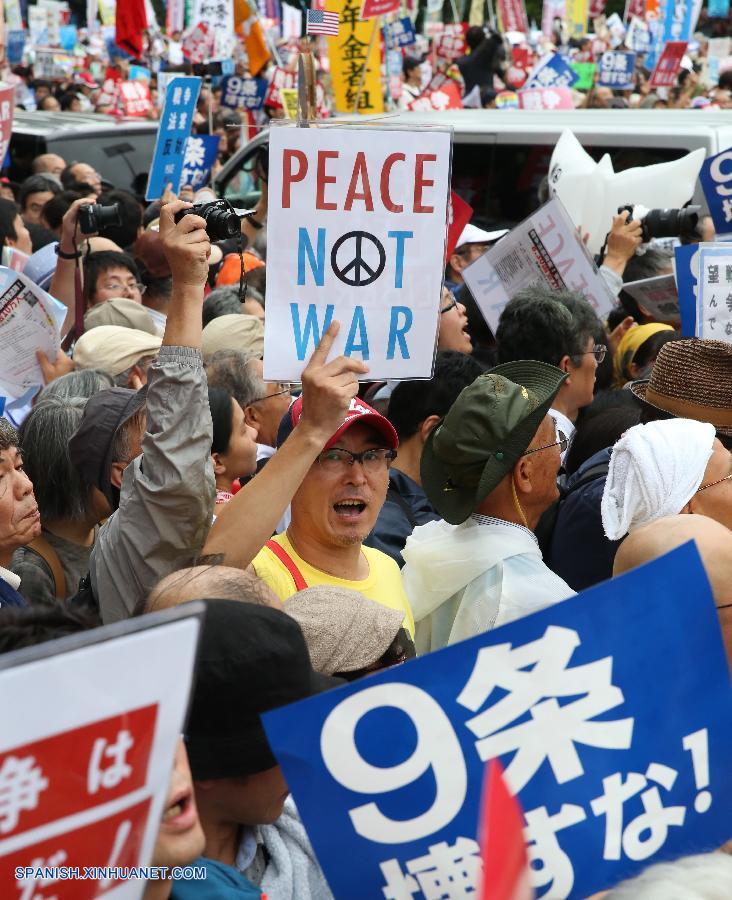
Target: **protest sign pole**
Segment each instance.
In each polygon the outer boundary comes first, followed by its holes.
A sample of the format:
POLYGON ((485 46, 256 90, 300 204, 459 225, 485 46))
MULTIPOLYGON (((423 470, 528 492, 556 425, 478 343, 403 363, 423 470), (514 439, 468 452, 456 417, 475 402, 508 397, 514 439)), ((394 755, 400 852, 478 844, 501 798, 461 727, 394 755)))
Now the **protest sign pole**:
POLYGON ((366 55, 362 69, 358 88, 353 112, 358 113, 359 106, 368 66, 369 60, 373 50, 376 36, 381 27, 381 16, 374 18, 374 25, 370 39, 366 55))

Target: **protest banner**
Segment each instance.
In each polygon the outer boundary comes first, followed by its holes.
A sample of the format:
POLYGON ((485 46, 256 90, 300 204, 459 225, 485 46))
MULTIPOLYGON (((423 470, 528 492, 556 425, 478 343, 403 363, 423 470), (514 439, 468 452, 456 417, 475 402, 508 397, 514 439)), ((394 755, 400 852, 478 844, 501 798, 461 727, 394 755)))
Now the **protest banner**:
POLYGON ((587 32, 588 8, 588 0, 566 0, 566 20, 568 32, 570 38, 578 38, 584 36, 587 32))
POLYGON ((8 30, 21 30, 23 27, 23 12, 21 8, 20 0, 4 0, 5 19, 5 23, 8 30))
POLYGON ((687 42, 691 39, 692 25, 692 12, 694 4, 691 0, 666 0, 662 32, 662 42, 687 42))
POLYGON ((516 32, 528 34, 528 22, 524 0, 497 0, 497 10, 501 24, 501 31, 506 32, 516 32))
POLYGON ((572 289, 581 292, 600 318, 604 319, 615 304, 615 298, 601 275, 559 198, 555 197, 536 211, 463 271, 463 276, 489 327, 495 332, 501 312, 511 297, 520 290, 537 283, 544 284, 554 290, 572 289))
POLYGON ((207 26, 208 32, 213 38, 213 46, 212 55, 221 59, 229 58, 233 49, 233 44, 236 43, 233 0, 195 0, 192 21, 198 22, 207 26))
POLYGON ((185 36, 182 45, 182 49, 184 57, 193 63, 201 63, 207 60, 213 55, 214 49, 214 34, 205 23, 198 22, 194 28, 185 36))
POLYGON ((409 104, 408 109, 415 111, 443 110, 452 109, 462 109, 463 105, 460 90, 456 82, 443 76, 435 76, 422 94, 409 104), (439 82, 437 86, 432 85, 435 81, 439 82))
POLYGON ((671 87, 675 85, 677 76, 680 69, 682 60, 687 48, 687 41, 672 41, 665 43, 662 53, 653 70, 649 83, 651 87, 671 87))
POLYGON ((24 30, 21 29, 17 30, 10 30, 6 31, 6 39, 7 43, 6 50, 8 64, 15 65, 22 62, 26 41, 26 34, 24 30))
POLYGON ((138 80, 149 83, 151 80, 152 74, 150 69, 144 66, 138 65, 131 65, 129 71, 129 80, 134 81, 138 80))
POLYGON ((630 53, 618 51, 608 51, 600 55, 598 85, 623 90, 632 89, 634 85, 635 65, 635 53, 630 53))
POLYGON ((296 88, 281 88, 279 92, 282 103, 282 107, 286 118, 295 121, 298 115, 298 93, 296 88))
POLYGON ((573 87, 578 80, 579 76, 559 54, 548 54, 541 59, 533 69, 525 83, 524 88, 565 87, 573 87))
POLYGON ((165 101, 162 112, 145 196, 147 200, 160 199, 167 184, 172 183, 174 192, 179 189, 186 141, 190 134, 202 79, 196 77, 176 77, 167 84, 165 101))
POLYGON ((625 43, 630 50, 643 54, 648 53, 652 47, 653 40, 649 24, 635 15, 631 20, 626 34, 625 43))
POLYGON ((629 22, 635 17, 642 20, 644 18, 646 11, 646 0, 626 0, 625 11, 623 17, 624 21, 629 22))
POLYGON ((224 77, 222 81, 221 106, 230 109, 239 109, 260 110, 264 103, 264 99, 269 87, 268 81, 263 78, 244 77, 237 75, 229 75, 224 77))
POLYGON ((644 279, 624 284, 623 291, 630 295, 647 313, 655 321, 676 325, 680 324, 680 316, 679 301, 675 278, 672 273, 644 279))
POLYGON ((732 688, 715 606, 697 549, 691 542, 664 557, 525 618, 261 717, 329 885, 337 898, 434 897, 434 887, 469 896, 480 864, 476 836, 484 762, 499 757, 508 786, 523 806, 532 884, 541 898, 580 900, 637 872, 657 859, 673 859, 728 840, 732 776, 726 761, 732 734, 732 688))
POLYGON ((36 47, 42 46, 46 47, 50 45, 48 24, 48 18, 46 9, 38 5, 33 5, 28 7, 27 13, 28 21, 28 27, 31 44, 36 47))
POLYGON ((697 310, 696 305, 698 276, 699 248, 698 243, 689 245, 679 245, 674 248, 674 276, 676 281, 681 322, 681 333, 683 337, 696 337, 697 310))
POLYGON ((732 232, 732 147, 720 153, 705 160, 698 175, 717 234, 725 234, 732 232))
POLYGON ((578 62, 572 61, 570 66, 577 76, 577 80, 573 87, 578 90, 589 90, 594 86, 595 75, 597 71, 597 67, 596 63, 587 61, 583 62, 578 62))
POLYGON ((378 38, 379 24, 376 19, 362 20, 359 15, 360 9, 360 0, 326 0, 326 11, 340 14, 340 31, 338 36, 327 36, 328 54, 336 111, 347 113, 357 112, 363 114, 381 113, 384 109, 383 93, 381 79, 381 57, 380 42, 378 38))
POLYGON ((697 316, 696 335, 701 338, 721 340, 732 344, 732 244, 716 243, 699 243, 697 299, 697 316))
POLYGON ((444 27, 435 41, 435 56, 448 62, 452 62, 462 56, 467 52, 467 46, 465 37, 467 29, 467 24, 449 24, 444 27))
POLYGON ((407 16, 400 19, 394 22, 385 24, 383 30, 385 46, 390 50, 410 46, 415 43, 416 38, 413 24, 411 19, 407 16))
POLYGON ((530 88, 519 91, 518 95, 521 109, 536 110, 574 109, 571 91, 568 87, 556 87, 554 88, 530 88))
POLYGON ((8 150, 12 134, 12 130, 15 101, 15 88, 12 86, 0 87, 0 161, 5 160, 8 150))
POLYGON ((174 759, 186 713, 203 605, 186 605, 180 608, 81 633, 3 655, 0 661, 4 713, 0 752, 0 897, 55 897, 59 900, 90 900, 103 894, 131 900, 141 897, 148 879, 127 875, 124 869, 149 865, 168 792, 174 759))
POLYGON ((153 104, 150 89, 148 84, 139 80, 134 81, 122 81, 118 83, 121 104, 125 115, 133 117, 147 117, 149 113, 153 110, 153 104))
POLYGON ((366 20, 398 12, 401 4, 400 0, 363 0, 360 12, 360 19, 366 20))
POLYGON ((302 129, 287 126, 273 129, 270 134, 267 311, 265 330, 264 374, 266 379, 297 381, 320 336, 333 319, 342 324, 332 355, 356 356, 369 364, 369 379, 427 377, 431 375, 444 263, 451 143, 448 130, 302 129), (424 247, 439 248, 439 252, 424 254, 424 247))
POLYGON ((74 68, 74 56, 68 52, 46 48, 37 47, 35 53, 34 72, 38 78, 56 81, 64 80, 72 76, 74 68))
POLYGON ((197 135, 188 137, 186 141, 183 168, 181 172, 180 186, 190 185, 195 191, 210 181, 211 171, 218 154, 220 139, 219 135, 197 135))
POLYGON ((283 104, 280 92, 283 89, 291 89, 295 88, 297 81, 297 73, 288 69, 281 67, 275 67, 265 96, 264 105, 270 107, 277 109, 283 109, 283 104))
POLYGON ((710 18, 721 18, 725 19, 728 17, 730 6, 730 0, 709 0, 708 5, 708 14, 710 18))
POLYGON ((60 349, 60 323, 56 317, 53 298, 18 271, 9 268, 0 270, 0 343, 4 349, 0 363, 0 395, 9 398, 21 398, 29 389, 44 385, 44 379, 36 355, 36 350, 42 350, 49 359, 55 359, 60 349))

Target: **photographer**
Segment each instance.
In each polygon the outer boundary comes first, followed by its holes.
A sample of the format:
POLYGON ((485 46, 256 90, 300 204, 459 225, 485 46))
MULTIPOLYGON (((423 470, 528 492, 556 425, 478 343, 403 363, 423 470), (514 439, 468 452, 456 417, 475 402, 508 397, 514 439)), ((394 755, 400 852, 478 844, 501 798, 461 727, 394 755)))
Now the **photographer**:
MULTIPOLYGON (((173 287, 162 346, 150 370, 145 403, 146 410, 141 449, 125 466, 119 494, 119 506, 101 529, 90 562, 91 585, 105 623, 127 617, 155 583, 177 565, 199 553, 211 524, 215 486, 211 459, 212 425, 201 348, 203 290, 206 282, 211 245, 201 217, 187 214, 176 225, 174 215, 191 205, 180 200, 162 207, 159 233, 172 271, 173 287)), ((95 429, 87 429, 89 445, 95 443, 95 429)))

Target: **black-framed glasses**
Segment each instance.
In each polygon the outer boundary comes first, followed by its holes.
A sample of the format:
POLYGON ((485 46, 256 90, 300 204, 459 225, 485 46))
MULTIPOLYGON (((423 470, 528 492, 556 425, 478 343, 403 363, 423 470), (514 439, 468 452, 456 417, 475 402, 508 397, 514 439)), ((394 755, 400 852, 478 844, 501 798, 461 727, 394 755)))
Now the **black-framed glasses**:
POLYGON ((703 491, 713 486, 715 486, 728 480, 732 479, 732 472, 726 476, 722 478, 702 486, 697 489, 696 493, 703 491))
POLYGON ((581 355, 593 354, 598 364, 602 363, 606 355, 608 349, 606 345, 599 344, 594 346, 590 351, 586 351, 581 355))
POLYGON ((455 296, 450 292, 448 292, 447 297, 447 305, 440 309, 440 314, 444 314, 457 307, 458 302, 455 296))
POLYGON ((335 447, 322 451, 318 458, 319 465, 327 472, 339 472, 359 462, 366 472, 379 472, 389 467, 391 463, 397 456, 397 450, 381 448, 365 450, 359 453, 352 452, 342 448, 335 447))
POLYGON ((280 383, 280 389, 275 392, 253 400, 252 399, 251 403, 261 402, 285 394, 292 394, 292 384, 286 383, 280 383))
POLYGON ((557 429, 557 434, 558 440, 549 444, 525 451, 521 456, 526 456, 537 452, 559 446, 561 454, 565 452, 569 443, 569 439, 561 430, 557 429))

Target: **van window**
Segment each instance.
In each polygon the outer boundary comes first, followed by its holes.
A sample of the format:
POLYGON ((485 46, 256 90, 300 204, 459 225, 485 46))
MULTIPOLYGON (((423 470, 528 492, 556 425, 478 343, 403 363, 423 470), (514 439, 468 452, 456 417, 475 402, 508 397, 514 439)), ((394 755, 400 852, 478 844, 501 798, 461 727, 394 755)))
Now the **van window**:
MULTIPOLYGON (((512 227, 534 212, 546 198, 544 180, 547 174, 554 146, 482 144, 462 144, 456 142, 453 147, 452 178, 453 189, 474 208, 473 222, 485 228, 512 227)), ((588 153, 597 161, 606 153, 610 154, 615 172, 629 168, 671 161, 685 155, 688 151, 682 148, 595 147, 584 145, 588 153)), ((634 198, 628 197, 627 204, 633 204, 634 198)))

